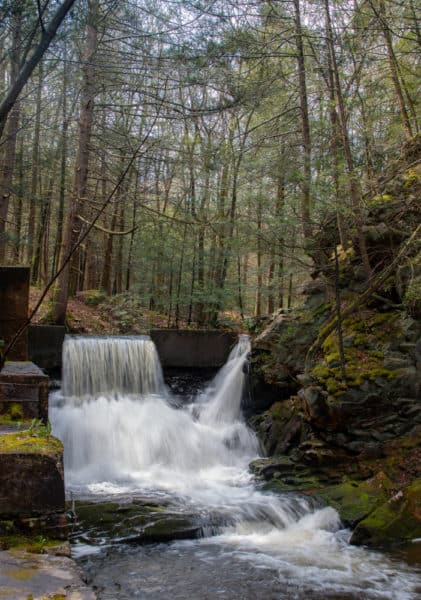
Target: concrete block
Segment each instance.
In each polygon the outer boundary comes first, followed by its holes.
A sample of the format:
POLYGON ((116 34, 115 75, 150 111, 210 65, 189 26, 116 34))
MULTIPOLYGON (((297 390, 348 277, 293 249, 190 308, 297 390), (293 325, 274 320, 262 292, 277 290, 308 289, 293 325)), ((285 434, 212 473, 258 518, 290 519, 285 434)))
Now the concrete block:
POLYGON ((39 418, 45 421, 48 419, 48 377, 37 366, 30 362, 6 362, 0 373, 0 414, 7 412, 9 406, 14 403, 19 403, 22 407, 24 418, 39 418))
POLYGON ((33 535, 40 534, 56 538, 64 538, 68 535, 65 513, 65 503, 63 461, 63 445, 53 437, 38 437, 26 431, 0 434, 0 532, 11 530, 33 535))
POLYGON ((28 330, 29 359, 44 369, 57 369, 61 367, 62 357, 62 349, 65 333, 65 326, 43 325, 30 325, 28 330))
MULTIPOLYGON (((16 267, 0 266, 0 338, 7 344, 19 328, 25 321, 28 315, 29 293, 29 285, 30 271, 29 267, 16 267)), ((26 330, 20 337, 10 352, 8 358, 16 360, 27 360, 28 355, 27 336, 26 330)))
POLYGON ((230 351, 237 341, 238 335, 233 332, 223 332, 216 330, 211 331, 203 330, 161 330, 155 329, 150 331, 150 336, 155 344, 163 367, 207 368, 214 367, 221 367, 226 361, 230 351))

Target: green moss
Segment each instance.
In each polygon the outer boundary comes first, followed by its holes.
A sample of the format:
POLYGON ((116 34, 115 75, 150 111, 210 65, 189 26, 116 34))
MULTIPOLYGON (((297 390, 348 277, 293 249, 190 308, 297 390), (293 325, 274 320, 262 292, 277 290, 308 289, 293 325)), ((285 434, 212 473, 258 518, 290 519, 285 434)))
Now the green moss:
POLYGON ((420 181, 420 177, 419 175, 414 168, 409 168, 404 174, 404 188, 408 188, 416 184, 420 181))
POLYGON ((369 207, 373 208, 377 206, 386 204, 393 201, 394 199, 393 195, 387 194, 383 194, 381 195, 377 195, 372 198, 371 199, 368 203, 369 207))
POLYGON ((10 414, 6 413, 7 414, 0 414, 0 425, 11 426, 21 426, 21 425, 29 428, 29 427, 31 423, 31 419, 27 419, 17 420, 11 418, 10 414))
POLYGON ((370 514, 375 508, 383 504, 388 498, 392 488, 392 484, 385 474, 381 472, 372 479, 359 483, 349 480, 335 486, 324 489, 317 494, 332 506, 337 509, 342 520, 349 524, 354 524, 360 521, 370 514))
POLYGON ((11 433, 0 435, 0 453, 28 453, 61 455, 63 451, 63 445, 59 440, 51 436, 47 437, 36 437, 31 435, 28 429, 17 433, 11 433))
POLYGON ((10 418, 14 421, 23 419, 24 414, 22 405, 19 403, 12 403, 9 408, 8 412, 10 416, 10 418))
POLYGON ((382 545, 415 539, 421 536, 421 520, 418 518, 421 510, 421 480, 417 479, 409 486, 402 490, 367 516, 357 527, 352 537, 351 543, 377 545, 382 545))
POLYGON ((270 412, 273 418, 279 418, 281 415, 282 402, 275 402, 270 408, 268 412, 270 412))
POLYGON ((332 304, 330 303, 326 303, 324 304, 323 304, 313 311, 313 317, 317 317, 322 315, 328 311, 331 310, 332 306, 332 304))
POLYGON ((326 388, 328 392, 336 397, 337 393, 343 391, 345 385, 351 387, 358 387, 366 380, 373 381, 381 377, 392 378, 396 376, 395 372, 383 368, 384 353, 382 349, 396 330, 398 317, 397 313, 378 313, 374 311, 366 310, 345 319, 342 324, 343 337, 352 339, 352 344, 348 344, 344 349, 346 377, 346 382, 343 381, 340 359, 338 337, 336 330, 328 335, 321 346, 322 353, 321 362, 314 367, 311 374, 316 380, 326 388))
POLYGON ((301 327, 302 323, 300 322, 291 322, 286 325, 279 338, 279 342, 278 342, 280 346, 284 346, 294 341, 297 334, 297 330, 301 327))
POLYGON ((411 315, 416 316, 420 314, 421 316, 421 276, 417 276, 412 279, 408 285, 403 300, 403 304, 411 315))
POLYGON ((29 536, 16 533, 5 535, 0 535, 0 550, 23 550, 37 554, 42 553, 47 549, 62 545, 63 541, 39 535, 35 536, 29 536))

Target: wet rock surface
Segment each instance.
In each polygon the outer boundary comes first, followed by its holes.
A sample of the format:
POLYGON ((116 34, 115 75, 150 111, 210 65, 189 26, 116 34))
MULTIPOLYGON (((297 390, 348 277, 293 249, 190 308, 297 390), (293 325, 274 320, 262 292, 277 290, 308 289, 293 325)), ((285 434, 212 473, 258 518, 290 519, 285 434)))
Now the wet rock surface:
POLYGON ((385 502, 380 504, 363 520, 358 524, 352 535, 351 543, 371 545, 386 545, 395 542, 397 538, 402 541, 417 539, 421 537, 421 479, 417 479, 409 486, 397 492, 385 502))
POLYGON ((143 500, 138 498, 134 500, 127 499, 116 502, 91 502, 81 501, 74 504, 74 515, 75 521, 70 538, 75 543, 83 543, 95 546, 114 544, 145 544, 183 539, 191 539, 203 537, 205 529, 208 532, 222 522, 222 517, 210 514, 199 514, 186 511, 176 510, 165 502, 155 502, 150 499, 143 500))
POLYGON ((0 556, 0 597, 10 600, 21 600, 29 598, 36 600, 58 599, 63 600, 95 600, 97 595, 82 581, 82 573, 73 560, 63 556, 37 555, 19 551, 1 551, 0 556))

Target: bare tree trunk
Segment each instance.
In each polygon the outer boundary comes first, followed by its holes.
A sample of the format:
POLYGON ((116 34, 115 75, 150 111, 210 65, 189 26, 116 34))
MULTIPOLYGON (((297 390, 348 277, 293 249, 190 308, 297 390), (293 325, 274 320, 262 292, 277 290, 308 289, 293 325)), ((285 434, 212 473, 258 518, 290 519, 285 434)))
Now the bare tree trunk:
MULTIPOLYGON (((278 235, 278 239, 275 245, 277 260, 277 287, 278 291, 277 295, 278 303, 278 308, 283 308, 283 298, 284 292, 283 288, 284 282, 284 259, 283 255, 284 251, 284 240, 285 234, 283 230, 281 235, 279 230, 278 235)), ((281 224, 281 217, 283 212, 285 200, 285 177, 282 171, 279 174, 277 184, 277 190, 275 212, 278 227, 280 228, 281 224)), ((285 148, 283 148, 281 154, 282 158, 284 156, 285 148)))
POLYGON ((185 224, 183 234, 181 255, 180 260, 177 281, 176 303, 175 312, 175 325, 177 329, 179 327, 180 313, 180 302, 182 282, 182 278, 184 263, 185 248, 187 235, 187 224, 185 224))
MULTIPOLYGON (((122 293, 122 289, 123 263, 123 254, 124 236, 120 235, 118 239, 117 253, 116 258, 115 264, 114 281, 114 289, 116 294, 122 293)), ((125 227, 124 200, 124 192, 120 199, 118 213, 119 213, 118 222, 118 226, 121 232, 125 227)))
MULTIPOLYGON (((113 252, 113 235, 108 234, 104 258, 103 268, 101 280, 101 287, 109 296, 112 293, 111 278, 112 258, 113 252)), ((117 207, 113 207, 113 213, 111 223, 111 231, 115 231, 117 224, 117 207)))
POLYGON ((16 265, 20 262, 20 256, 22 248, 22 228, 23 206, 24 175, 23 152, 23 140, 21 140, 20 147, 17 159, 18 184, 16 196, 15 221, 14 238, 14 244, 13 259, 16 265))
MULTIPOLYGON (((79 138, 76 159, 74 185, 71 204, 67 215, 64 247, 63 252, 63 260, 65 260, 78 239, 81 232, 81 223, 78 217, 82 202, 86 195, 89 160, 89 148, 93 118, 95 91, 95 70, 93 61, 97 46, 97 37, 98 33, 97 24, 98 0, 88 0, 89 9, 87 27, 87 40, 83 68, 83 86, 81 98, 81 104, 79 126, 79 138)), ((56 324, 63 324, 65 321, 67 305, 71 280, 71 268, 68 263, 58 278, 53 309, 53 319, 56 324)), ((79 269, 78 251, 72 259, 73 268, 79 269)), ((74 290, 76 277, 73 277, 73 292, 74 290)))
POLYGON ((130 290, 131 280, 132 260, 134 243, 135 233, 135 228, 137 213, 137 198, 138 180, 138 176, 136 173, 136 180, 134 197, 132 209, 132 231, 130 235, 129 245, 127 257, 126 274, 125 290, 128 291, 130 290))
POLYGON ((62 107, 62 121, 61 138, 60 161, 60 175, 59 198, 59 205, 57 217, 57 224, 54 248, 54 254, 52 266, 52 273, 56 271, 60 261, 63 237, 64 210, 66 187, 66 168, 67 156, 68 134, 67 94, 68 82, 68 75, 67 54, 65 50, 64 54, 63 69, 62 107))
MULTIPOLYGON (((240 316, 243 321, 245 317, 244 314, 244 305, 243 296, 242 283, 241 260, 240 250, 238 246, 237 251, 237 278, 238 300, 238 304, 240 312, 240 316)), ((237 232, 237 238, 238 236, 238 230, 237 232)))
POLYGON ((394 87, 399 107, 399 109, 405 133, 407 139, 411 139, 413 134, 406 106, 405 102, 404 95, 399 77, 399 70, 397 60, 394 52, 391 32, 387 22, 385 5, 384 0, 379 0, 378 4, 378 8, 372 0, 369 1, 380 25, 385 42, 388 56, 391 79, 394 87))
POLYGON ((346 251, 348 242, 347 238, 346 225, 344 215, 344 208, 340 200, 339 165, 339 155, 340 131, 337 112, 335 107, 336 103, 334 69, 332 62, 332 55, 328 43, 327 52, 328 74, 329 100, 329 113, 331 128, 331 145, 332 167, 332 176, 335 193, 337 226, 340 240, 342 246, 346 251))
MULTIPOLYGON (((204 325, 206 319, 204 302, 205 290, 205 227, 201 225, 198 232, 198 266, 197 270, 198 286, 200 298, 195 307, 196 321, 197 325, 200 327, 204 325)), ((210 174, 208 168, 206 171, 204 191, 201 198, 200 209, 200 219, 203 223, 205 216, 205 212, 208 200, 210 184, 210 174)))
MULTIPOLYGON (((8 213, 10 194, 11 196, 16 150, 16 143, 20 114, 20 102, 15 100, 7 122, 7 137, 5 141, 5 146, 3 163, 0 172, 0 263, 4 263, 6 259, 6 224, 8 213)), ((11 58, 11 86, 14 86, 18 77, 22 36, 22 29, 23 7, 20 3, 16 3, 13 7, 12 17, 13 23, 12 45, 11 58)), ((3 126, 0 131, 0 139, 3 128, 3 126)))
POLYGON ((268 289, 267 308, 267 312, 270 316, 275 310, 274 290, 275 270, 275 252, 272 246, 270 253, 268 273, 268 289))
MULTIPOLYGON (((40 139, 41 109, 41 100, 43 81, 43 63, 40 61, 38 73, 38 80, 36 100, 35 126, 32 153, 32 167, 29 210, 28 231, 27 262, 31 265, 33 261, 35 236, 36 218, 36 210, 39 203, 39 161, 40 139)), ((34 274, 32 273, 31 278, 34 284, 34 274)), ((38 212, 42 212, 41 206, 38 212)))
POLYGON ((290 309, 291 309, 292 305, 293 291, 293 274, 294 273, 290 272, 289 277, 288 289, 287 308, 290 309))
POLYGON ((299 0, 294 0, 295 20, 295 34, 297 54, 299 87, 300 93, 300 104, 302 135, 303 157, 303 171, 301 212, 304 239, 308 239, 311 235, 312 231, 311 222, 311 140, 307 92, 305 63, 300 8, 300 4, 299 0))
POLYGON ((334 247, 335 265, 335 299, 336 305, 337 325, 338 343, 341 366, 341 375, 343 380, 346 381, 346 364, 344 346, 343 340, 342 319, 341 303, 340 284, 340 277, 339 266, 338 253, 337 248, 335 243, 334 247))
MULTIPOLYGON (((39 281, 41 275, 42 263, 42 252, 45 247, 49 226, 50 208, 54 185, 55 172, 56 162, 52 167, 47 189, 45 193, 45 197, 41 203, 37 234, 36 238, 35 250, 33 258, 32 279, 32 283, 35 284, 39 281)), ((49 273, 44 270, 44 280, 49 273)))

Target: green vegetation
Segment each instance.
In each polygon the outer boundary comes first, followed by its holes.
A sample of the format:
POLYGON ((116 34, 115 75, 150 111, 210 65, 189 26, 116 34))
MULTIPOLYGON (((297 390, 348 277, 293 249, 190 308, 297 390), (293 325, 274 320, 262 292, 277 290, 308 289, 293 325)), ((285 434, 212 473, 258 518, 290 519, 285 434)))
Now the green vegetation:
POLYGON ((403 541, 415 539, 421 537, 421 521, 419 517, 421 508, 421 479, 418 479, 409 486, 398 492, 387 501, 372 512, 358 525, 353 534, 352 539, 353 543, 368 543, 376 545, 386 545, 403 541))
POLYGON ((347 318, 343 322, 344 349, 346 365, 346 380, 343 382, 340 364, 339 346, 337 332, 335 331, 328 335, 322 345, 322 353, 316 366, 312 369, 311 374, 317 381, 324 385, 329 393, 340 396, 347 387, 356 387, 361 385, 365 379, 373 381, 380 377, 392 378, 396 376, 395 371, 383 368, 384 347, 392 336, 397 334, 399 314, 394 312, 380 313, 367 309, 347 318))
POLYGON ((381 505, 388 500, 392 493, 393 484, 383 472, 381 472, 373 478, 362 482, 357 482, 350 480, 346 480, 342 483, 335 486, 325 488, 317 493, 322 498, 330 505, 337 509, 343 521, 353 526, 366 517, 377 507, 381 505))
MULTIPOLYGON (((114 306, 116 329, 121 333, 139 332, 155 315, 162 325, 176 327, 250 325, 257 333, 261 318, 281 308, 289 310, 302 304, 302 286, 313 269, 330 277, 327 261, 337 247, 342 283, 346 282, 346 267, 362 261, 364 282, 381 267, 384 256, 372 252, 372 238, 382 233, 390 239, 388 228, 407 231, 400 218, 366 225, 367 210, 391 209, 401 201, 394 174, 410 203, 414 202, 421 176, 418 160, 420 99, 417 90, 418 23, 413 0, 345 4, 331 1, 258 3, 252 15, 248 4, 221 2, 217 11, 210 11, 200 2, 158 2, 109 3, 96 1, 78 4, 76 19, 66 17, 54 42, 53 61, 47 55, 25 79, 25 86, 0 115, 0 132, 4 145, 0 166, 0 260, 6 264, 32 264, 32 284, 44 285, 59 271, 56 293, 52 295, 48 321, 67 324, 71 331, 98 332, 110 322, 82 323, 71 302, 76 296, 85 307, 107 311, 109 298, 130 293, 127 304, 135 297, 139 307, 114 306), (107 56, 112 45, 114 72, 101 65, 88 70, 94 56, 107 56), (161 30, 172 32, 163 51, 161 30), (63 257, 70 256, 70 269, 59 269, 63 257), (148 14, 146 37, 144 11, 148 14)), ((2 92, 6 98, 20 69, 36 47, 44 25, 50 23, 57 3, 48 4, 40 21, 36 3, 6 2, 2 15, 4 26, 0 58, 4 71, 2 92), (13 35, 19 31, 27 46, 13 35)))
POLYGON ((100 290, 85 290, 78 293, 78 297, 82 302, 88 306, 97 306, 104 302, 107 297, 107 295, 104 291, 100 290))
POLYGON ((386 194, 377 195, 372 198, 369 203, 370 208, 371 207, 376 207, 380 205, 386 204, 395 200, 395 198, 390 194, 384 193, 386 194))
POLYGON ((63 540, 60 540, 49 538, 43 535, 30 536, 15 532, 8 534, 0 534, 0 550, 25 550, 25 551, 37 554, 45 553, 49 549, 54 548, 63 544, 63 540))
POLYGON ((0 453, 51 454, 62 454, 63 450, 63 446, 61 442, 52 436, 41 436, 33 435, 29 429, 15 433, 7 433, 0 436, 0 453))

